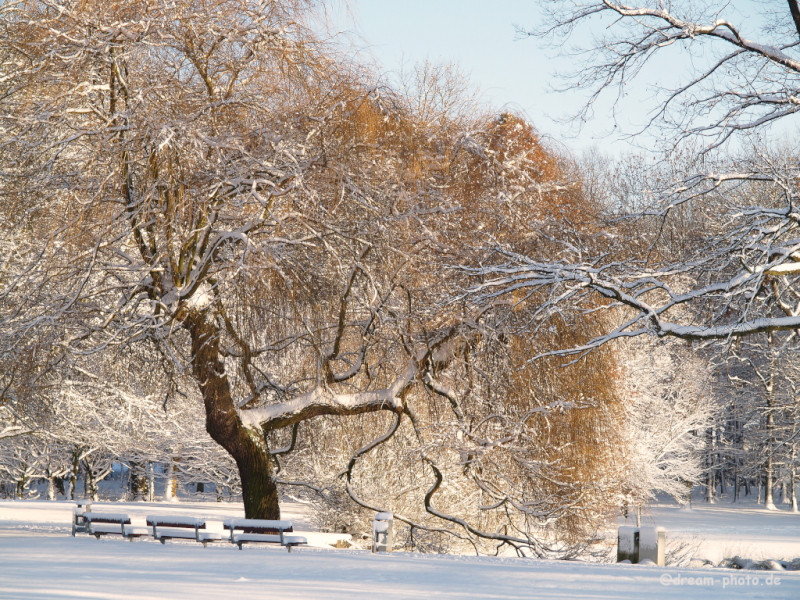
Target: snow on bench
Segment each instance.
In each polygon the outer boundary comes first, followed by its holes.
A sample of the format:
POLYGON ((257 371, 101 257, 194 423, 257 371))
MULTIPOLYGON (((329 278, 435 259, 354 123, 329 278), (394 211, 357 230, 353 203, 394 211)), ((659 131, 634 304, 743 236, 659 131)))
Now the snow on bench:
POLYGON ((209 541, 221 541, 223 532, 214 531, 207 529, 207 519, 174 515, 148 515, 146 519, 147 526, 152 528, 152 536, 163 544, 169 539, 190 539, 202 543, 205 548, 209 541))
POLYGON ((224 531, 210 528, 208 519, 178 515, 149 515, 141 522, 124 513, 87 512, 82 515, 85 520, 88 533, 99 539, 103 535, 119 535, 132 541, 137 537, 151 536, 163 544, 169 539, 180 539, 191 540, 202 543, 205 548, 208 542, 226 540, 238 546, 241 551, 244 543, 271 543, 286 547, 289 553, 294 546, 307 544, 307 539, 303 536, 285 535, 294 531, 290 521, 235 518, 226 520, 223 524, 224 531))
POLYGON ((237 545, 241 551, 243 543, 276 543, 287 548, 287 551, 291 552, 292 547, 307 543, 307 538, 300 536, 288 536, 284 534, 293 532, 292 522, 287 521, 237 518, 224 521, 224 529, 230 531, 230 542, 237 545))
POLYGON ((103 535, 119 535, 133 542, 133 538, 148 536, 151 532, 143 523, 132 521, 129 514, 115 513, 87 512, 82 515, 85 521, 87 530, 90 535, 94 535, 98 539, 103 535))

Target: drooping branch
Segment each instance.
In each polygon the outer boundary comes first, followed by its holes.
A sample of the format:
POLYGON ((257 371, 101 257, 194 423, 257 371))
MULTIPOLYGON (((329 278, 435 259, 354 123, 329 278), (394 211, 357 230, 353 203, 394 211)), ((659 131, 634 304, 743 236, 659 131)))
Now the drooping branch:
POLYGON ((437 340, 408 357, 406 367, 387 388, 347 393, 336 392, 327 385, 319 385, 307 392, 285 401, 270 405, 241 411, 241 421, 247 427, 274 430, 319 416, 350 416, 379 411, 402 412, 404 407, 404 395, 420 378, 428 367, 443 368, 452 361, 468 338, 476 335, 474 328, 461 325, 451 327, 440 335, 437 340))
MULTIPOLYGON (((457 525, 463 529, 475 547, 475 538, 479 538, 498 542, 502 545, 509 545, 516 551, 518 555, 523 556, 522 548, 528 548, 541 557, 545 556, 546 552, 539 542, 532 538, 519 538, 499 533, 492 533, 481 531, 462 518, 448 514, 432 506, 432 499, 441 486, 444 480, 441 471, 427 452, 423 452, 421 456, 422 462, 432 469, 435 481, 428 490, 424 498, 424 505, 426 512, 440 519, 457 525)), ((425 447, 424 436, 418 418, 415 413, 410 407, 406 407, 405 412, 411 423, 417 438, 421 446, 425 447)), ((448 531, 452 536, 455 532, 448 531)))
MULTIPOLYGON (((282 468, 279 456, 293 452, 296 445, 297 438, 300 422, 293 424, 291 431, 291 437, 288 445, 281 448, 270 450, 270 454, 276 462, 276 474, 281 472, 282 468)), ((268 432, 264 432, 265 437, 268 432)))
MULTIPOLYGON (((387 512, 385 508, 381 509, 367 503, 353 490, 351 483, 352 472, 358 460, 371 451, 391 438, 396 432, 401 422, 402 414, 406 414, 413 422, 415 419, 412 411, 406 407, 403 413, 396 414, 395 419, 386 432, 363 447, 354 452, 346 470, 339 475, 346 477, 345 489, 352 501, 363 508, 377 512, 387 512)), ((423 525, 400 513, 393 513, 394 519, 405 523, 414 529, 446 534, 471 543, 478 555, 478 549, 474 540, 469 536, 464 536, 454 531, 423 525)))
POLYGON ((433 506, 432 499, 441 486, 444 480, 441 472, 438 468, 429 458, 425 460, 433 472, 435 480, 425 496, 424 501, 425 508, 428 513, 438 518, 458 525, 471 534, 477 537, 498 542, 512 546, 519 556, 524 556, 523 548, 528 548, 541 558, 548 556, 538 541, 530 537, 526 538, 521 538, 504 534, 481 531, 462 518, 444 512, 433 506))
POLYGON ((358 459, 380 445, 386 442, 394 436, 401 422, 402 413, 395 413, 393 421, 388 430, 383 434, 357 450, 353 454, 345 470, 339 474, 339 477, 346 477, 348 484, 351 479, 353 469, 358 459))
POLYGON ((563 290, 562 294, 554 294, 553 299, 545 302, 543 312, 559 310, 559 305, 571 301, 579 302, 589 290, 615 302, 607 308, 623 306, 634 310, 634 316, 607 334, 595 338, 589 343, 560 351, 547 352, 547 355, 565 355, 582 353, 619 339, 651 332, 659 336, 701 341, 742 337, 762 332, 800 329, 800 316, 789 316, 749 318, 743 317, 732 322, 713 325, 696 325, 671 322, 665 317, 668 312, 695 301, 718 294, 724 294, 747 288, 759 278, 759 274, 746 271, 730 279, 699 287, 683 294, 671 294, 666 301, 652 304, 644 300, 647 294, 656 290, 669 290, 666 284, 651 285, 651 281, 634 281, 630 284, 604 277, 601 269, 587 265, 547 264, 529 262, 524 266, 518 266, 513 272, 508 268, 495 271, 497 276, 474 288, 480 302, 529 288, 540 289, 547 287, 563 290))

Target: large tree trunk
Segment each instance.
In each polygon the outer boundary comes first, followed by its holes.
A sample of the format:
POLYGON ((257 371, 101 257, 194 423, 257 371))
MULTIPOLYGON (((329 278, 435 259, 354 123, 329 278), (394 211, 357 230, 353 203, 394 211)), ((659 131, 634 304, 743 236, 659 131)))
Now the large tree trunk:
POLYGON ((171 452, 169 462, 166 469, 166 474, 164 490, 164 499, 168 502, 178 502, 178 483, 176 463, 179 461, 179 457, 177 457, 171 452))
POLYGON ((132 499, 136 501, 143 501, 148 500, 150 496, 149 483, 146 471, 142 463, 135 461, 131 461, 130 467, 131 471, 130 478, 130 490, 132 499))
POLYGON ((185 319, 184 323, 192 338, 192 362, 194 375, 199 385, 205 405, 207 431, 235 460, 240 474, 246 518, 280 519, 277 488, 272 475, 271 458, 262 432, 244 427, 235 408, 230 387, 219 352, 219 332, 215 324, 208 322, 203 313, 193 313, 185 319))
POLYGON ((714 468, 716 462, 713 457, 714 441, 714 435, 713 428, 708 428, 706 432, 706 466, 705 481, 706 493, 705 498, 708 503, 713 504, 716 502, 715 495, 715 472, 714 468))

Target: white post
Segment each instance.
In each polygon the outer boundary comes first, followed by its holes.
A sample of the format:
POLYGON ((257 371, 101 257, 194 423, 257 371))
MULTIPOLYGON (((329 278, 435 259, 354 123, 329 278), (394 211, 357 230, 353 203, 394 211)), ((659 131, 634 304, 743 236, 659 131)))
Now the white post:
POLYGON ((665 566, 665 529, 662 527, 641 527, 639 530, 639 551, 638 562, 649 560, 659 566, 665 566))
POLYGON ((389 512, 381 512, 376 514, 373 524, 372 543, 372 552, 391 552, 393 544, 393 514, 389 512))

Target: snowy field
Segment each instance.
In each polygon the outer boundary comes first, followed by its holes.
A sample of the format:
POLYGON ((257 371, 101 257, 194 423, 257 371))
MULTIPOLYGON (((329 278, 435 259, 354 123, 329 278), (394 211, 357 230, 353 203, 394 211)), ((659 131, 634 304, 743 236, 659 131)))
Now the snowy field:
MULTIPOLYGON (((365 551, 333 549, 330 545, 343 536, 310 532, 310 520, 300 504, 284 505, 285 518, 295 522, 295 529, 309 537, 310 546, 290 553, 275 547, 246 547, 242 552, 232 545, 202 546, 192 542, 121 541, 118 537, 98 540, 85 535, 70 537, 71 502, 1 501, 0 506, 0 599, 197 599, 304 598, 315 599, 430 598, 499 599, 536 598, 564 600, 642 598, 654 599, 737 598, 800 599, 800 572, 739 571, 726 569, 674 568, 501 558, 423 555, 398 552, 388 555, 373 555, 365 551)), ((800 558, 800 515, 728 506, 697 506, 692 512, 665 505, 656 507, 644 520, 665 526, 673 539, 686 540, 693 552, 711 559, 739 554, 755 558, 800 558)), ((239 505, 183 502, 179 504, 151 504, 97 503, 94 509, 143 515, 150 513, 182 514, 218 518, 241 515, 239 505)))
MULTIPOLYGON (((722 559, 738 556, 757 561, 770 559, 789 560, 800 558, 800 514, 792 514, 785 505, 778 505, 777 511, 768 511, 753 504, 741 503, 733 505, 722 500, 720 504, 710 505, 700 502, 695 504, 691 510, 682 509, 674 504, 660 504, 642 518, 643 525, 656 525, 665 527, 669 539, 668 548, 676 546, 676 541, 682 542, 695 558, 708 560, 717 565, 722 559)), ((800 599, 800 593, 795 598, 800 599)))

